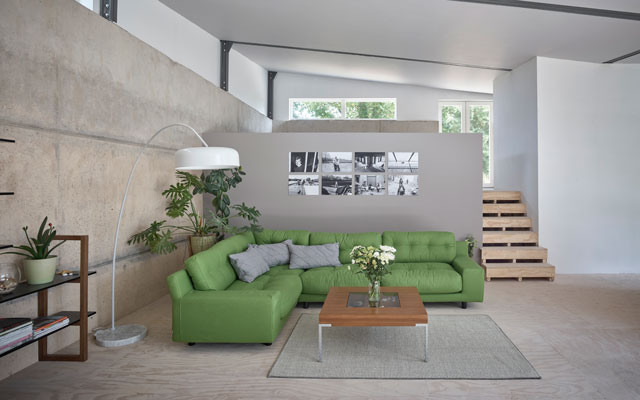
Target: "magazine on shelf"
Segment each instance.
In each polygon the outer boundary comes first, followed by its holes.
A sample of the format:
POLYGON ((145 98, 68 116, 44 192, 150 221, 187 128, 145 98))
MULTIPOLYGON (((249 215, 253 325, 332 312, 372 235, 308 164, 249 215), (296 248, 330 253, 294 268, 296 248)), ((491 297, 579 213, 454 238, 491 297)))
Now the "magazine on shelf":
POLYGON ((32 323, 31 319, 27 318, 0 318, 0 337, 4 335, 28 325, 31 325, 32 323))
POLYGON ((30 330, 29 332, 25 334, 21 337, 19 337, 14 340, 10 342, 0 346, 0 354, 2 354, 20 345, 24 342, 30 340, 32 337, 32 333, 30 330))
POLYGON ((39 317, 33 320, 33 333, 36 338, 58 329, 69 324, 69 320, 67 316, 61 315, 56 316, 51 316, 39 317))
POLYGON ((14 330, 0 337, 0 348, 5 346, 13 342, 17 339, 23 338, 24 336, 32 334, 32 327, 30 324, 15 330, 14 330))

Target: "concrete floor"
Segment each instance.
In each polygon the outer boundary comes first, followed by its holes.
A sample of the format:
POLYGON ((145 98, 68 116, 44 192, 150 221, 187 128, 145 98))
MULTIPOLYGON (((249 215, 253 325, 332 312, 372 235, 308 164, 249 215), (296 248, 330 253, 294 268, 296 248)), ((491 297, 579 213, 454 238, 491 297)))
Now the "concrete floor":
POLYGON ((123 348, 111 349, 98 348, 91 340, 89 361, 82 363, 38 363, 0 382, 0 394, 3 399, 46 398, 102 398, 165 398, 169 399, 216 398, 372 398, 513 399, 640 399, 640 275, 559 275, 555 282, 499 280, 487 283, 484 304, 470 304, 469 309, 463 310, 452 304, 427 305, 431 314, 463 314, 480 313, 490 315, 531 362, 542 376, 541 380, 483 381, 411 380, 338 380, 265 378, 301 312, 318 313, 321 306, 316 305, 307 310, 296 309, 273 346, 253 345, 201 344, 191 347, 171 341, 171 304, 168 296, 124 318, 120 323, 135 322, 146 324, 150 333, 143 342, 123 348))

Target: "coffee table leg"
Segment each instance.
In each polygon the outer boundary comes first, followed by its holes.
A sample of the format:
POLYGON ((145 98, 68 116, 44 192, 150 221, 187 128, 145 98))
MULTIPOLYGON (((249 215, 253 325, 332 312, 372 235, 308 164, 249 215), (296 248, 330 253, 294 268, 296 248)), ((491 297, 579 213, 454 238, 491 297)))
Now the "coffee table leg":
POLYGON ((428 336, 429 332, 428 328, 428 324, 416 324, 416 327, 424 327, 425 329, 425 345, 424 350, 425 362, 428 362, 428 336))
POLYGON ((328 324, 319 324, 318 329, 318 353, 317 360, 318 362, 322 362, 322 328, 325 327, 329 327, 332 325, 328 324))

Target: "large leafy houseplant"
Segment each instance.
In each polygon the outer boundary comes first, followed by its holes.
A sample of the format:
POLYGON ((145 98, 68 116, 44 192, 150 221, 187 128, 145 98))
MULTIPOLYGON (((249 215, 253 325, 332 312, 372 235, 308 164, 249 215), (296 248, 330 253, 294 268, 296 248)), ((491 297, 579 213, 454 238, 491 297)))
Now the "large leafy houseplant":
POLYGON ((242 176, 246 174, 240 167, 229 170, 212 170, 208 174, 202 173, 199 177, 187 172, 179 170, 176 174, 179 181, 161 193, 169 202, 165 210, 167 217, 174 219, 186 217, 190 224, 178 225, 169 224, 166 220, 158 221, 153 221, 147 229, 131 236, 127 243, 131 244, 144 243, 153 253, 166 254, 174 251, 177 247, 174 241, 174 235, 185 234, 191 237, 202 238, 207 237, 211 238, 211 245, 226 234, 235 234, 244 232, 248 230, 260 230, 259 222, 260 212, 254 207, 248 206, 244 203, 231 205, 228 193, 231 188, 235 188, 242 180, 242 176), (200 194, 211 194, 213 210, 206 216, 196 210, 193 200, 194 196, 200 194), (250 224, 239 227, 231 224, 231 220, 238 217, 244 219, 250 224))

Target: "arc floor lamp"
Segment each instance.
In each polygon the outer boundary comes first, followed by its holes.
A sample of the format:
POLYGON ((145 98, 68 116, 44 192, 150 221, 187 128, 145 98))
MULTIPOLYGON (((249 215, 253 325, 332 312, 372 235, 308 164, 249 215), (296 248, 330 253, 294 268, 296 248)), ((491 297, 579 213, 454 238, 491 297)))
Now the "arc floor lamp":
POLYGON ((132 324, 115 326, 115 273, 119 230, 130 184, 137 165, 144 151, 155 137, 167 129, 180 126, 188 129, 201 141, 204 147, 197 147, 180 149, 175 154, 175 170, 207 170, 235 168, 239 166, 239 154, 235 149, 222 147, 209 147, 196 130, 188 125, 180 123, 175 123, 166 126, 157 131, 144 145, 139 152, 129 175, 121 205, 115 232, 112 263, 111 314, 111 328, 97 331, 95 335, 97 344, 104 347, 117 347, 134 343, 144 338, 147 333, 146 327, 138 324, 132 324))

